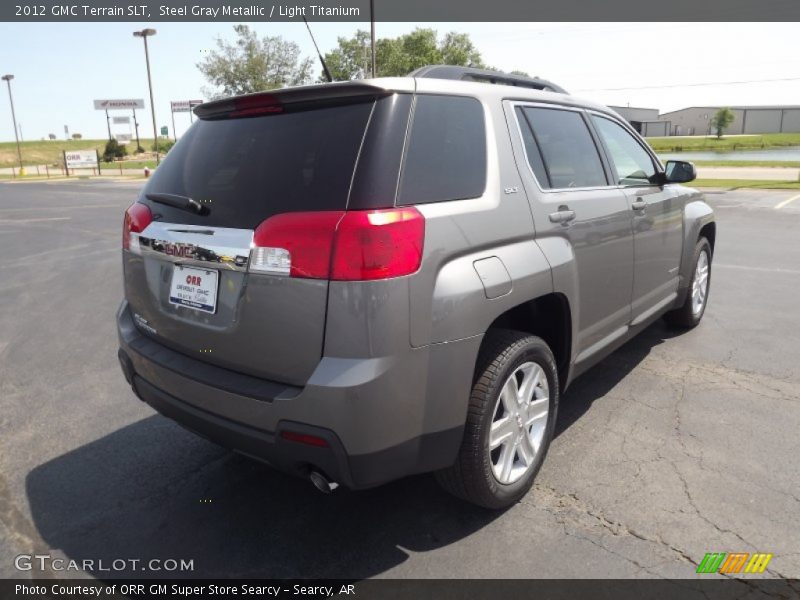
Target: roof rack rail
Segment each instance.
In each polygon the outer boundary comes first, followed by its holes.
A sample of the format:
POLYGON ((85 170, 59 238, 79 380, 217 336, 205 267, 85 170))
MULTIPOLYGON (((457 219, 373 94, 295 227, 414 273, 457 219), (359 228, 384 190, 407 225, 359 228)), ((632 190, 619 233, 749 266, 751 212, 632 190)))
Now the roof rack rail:
POLYGON ((521 87, 567 94, 565 89, 549 81, 536 77, 529 77, 491 70, 469 67, 446 65, 429 65, 418 68, 408 75, 413 77, 470 81, 521 87))

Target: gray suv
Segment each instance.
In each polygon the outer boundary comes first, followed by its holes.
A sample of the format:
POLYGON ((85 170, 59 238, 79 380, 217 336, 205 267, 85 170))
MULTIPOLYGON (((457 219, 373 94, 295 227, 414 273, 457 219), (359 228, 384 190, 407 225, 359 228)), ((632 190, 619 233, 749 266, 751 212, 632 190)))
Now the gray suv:
POLYGON ((662 315, 675 326, 695 327, 705 312, 716 229, 713 212, 696 190, 681 186, 696 176, 691 163, 668 161, 665 168, 628 123, 606 107, 574 98, 549 81, 442 65, 420 69, 408 77, 345 82, 284 89, 206 103, 194 109, 198 120, 168 155, 126 213, 122 240, 125 296, 117 316, 122 371, 137 396, 159 412, 204 437, 312 481, 320 489, 372 487, 414 473, 433 472, 448 491, 481 506, 500 508, 516 502, 531 486, 552 439, 559 398, 575 378, 662 315))

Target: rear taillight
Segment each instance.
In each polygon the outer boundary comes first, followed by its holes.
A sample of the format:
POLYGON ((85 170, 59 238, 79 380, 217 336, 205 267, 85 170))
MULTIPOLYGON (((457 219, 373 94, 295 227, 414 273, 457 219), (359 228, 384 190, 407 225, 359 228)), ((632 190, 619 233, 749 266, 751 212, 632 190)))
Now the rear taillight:
POLYGON ((130 250, 137 253, 139 252, 139 242, 137 234, 142 232, 152 221, 152 214, 149 208, 145 205, 137 202, 131 205, 125 212, 123 225, 122 244, 123 249, 130 250))
POLYGON ((256 229, 250 265, 251 270, 302 278, 328 279, 349 281, 384 279, 411 274, 418 270, 422 256, 425 225, 423 216, 413 207, 381 210, 284 213, 267 219, 256 229))

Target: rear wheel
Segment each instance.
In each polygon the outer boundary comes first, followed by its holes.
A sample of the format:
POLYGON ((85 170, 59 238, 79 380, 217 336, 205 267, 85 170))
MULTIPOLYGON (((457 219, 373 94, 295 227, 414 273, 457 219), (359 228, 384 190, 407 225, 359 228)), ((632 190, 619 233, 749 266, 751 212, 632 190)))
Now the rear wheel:
POLYGON ((436 474, 439 483, 449 492, 477 505, 495 509, 504 508, 517 502, 530 488, 547 452, 552 437, 559 397, 557 370, 552 351, 542 339, 518 331, 496 330, 488 333, 478 360, 463 439, 456 464, 436 474))
POLYGON ((706 237, 701 237, 697 243, 693 257, 694 266, 691 283, 685 302, 681 307, 666 314, 664 319, 671 325, 682 328, 692 328, 698 325, 704 314, 707 305, 708 295, 710 288, 711 264, 711 247, 706 237))

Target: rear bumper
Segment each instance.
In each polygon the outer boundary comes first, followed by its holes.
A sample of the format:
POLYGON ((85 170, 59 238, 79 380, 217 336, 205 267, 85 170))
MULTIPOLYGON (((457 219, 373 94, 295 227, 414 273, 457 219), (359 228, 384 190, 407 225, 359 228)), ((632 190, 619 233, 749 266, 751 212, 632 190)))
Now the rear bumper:
POLYGON ((137 395, 159 412, 203 437, 296 475, 307 476, 312 468, 323 472, 330 478, 352 489, 368 488, 415 473, 437 470, 453 464, 461 441, 474 363, 481 337, 409 350, 407 355, 364 359, 323 358, 304 388, 254 378, 205 363, 165 347, 136 329, 127 302, 122 303, 117 316, 122 371, 137 395), (312 446, 281 438, 283 430, 309 434, 325 440, 326 446, 312 446))

